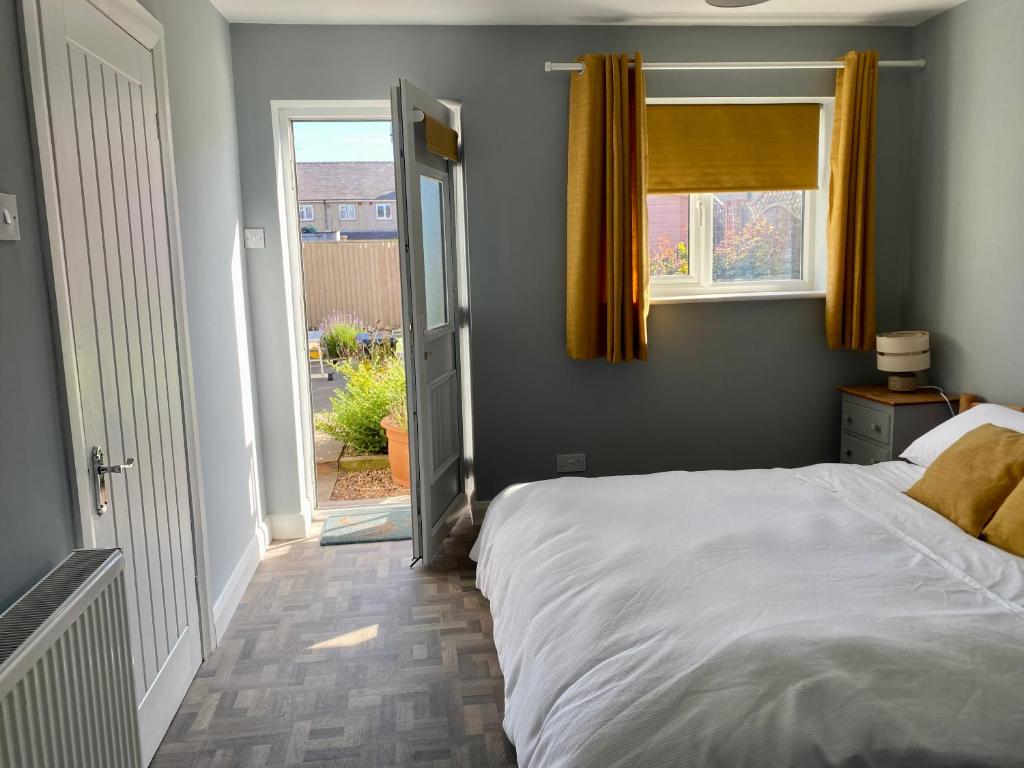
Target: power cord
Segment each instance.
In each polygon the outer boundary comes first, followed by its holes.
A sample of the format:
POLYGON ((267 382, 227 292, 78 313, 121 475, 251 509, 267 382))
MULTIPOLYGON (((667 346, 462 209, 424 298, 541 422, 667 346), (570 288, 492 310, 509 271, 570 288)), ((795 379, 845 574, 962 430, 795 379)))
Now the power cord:
POLYGON ((925 385, 918 387, 921 389, 928 389, 937 391, 945 401, 952 415, 956 417, 957 413, 950 401, 941 387, 932 385, 925 385))

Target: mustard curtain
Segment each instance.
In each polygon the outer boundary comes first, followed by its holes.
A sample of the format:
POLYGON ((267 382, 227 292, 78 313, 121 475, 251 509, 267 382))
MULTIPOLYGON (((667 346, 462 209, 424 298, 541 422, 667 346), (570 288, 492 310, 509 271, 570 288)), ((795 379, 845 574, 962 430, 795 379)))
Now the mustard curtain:
POLYGON ((645 89, 641 55, 637 53, 632 62, 627 55, 589 54, 576 59, 584 64, 584 73, 571 75, 568 150, 567 218, 567 298, 566 329, 568 354, 575 359, 607 358, 611 362, 645 360, 647 355, 647 317, 649 305, 648 262, 646 243, 646 166, 645 89))
POLYGON ((845 68, 838 70, 836 81, 835 110, 830 157, 830 178, 828 225, 828 259, 826 293, 826 339, 829 347, 868 351, 874 348, 876 324, 875 309, 875 176, 878 51, 848 52, 843 59, 845 68))
POLYGON ((726 192, 757 190, 804 190, 817 189, 821 106, 813 103, 765 104, 652 105, 647 108, 647 120, 649 155, 648 188, 651 193, 726 192))

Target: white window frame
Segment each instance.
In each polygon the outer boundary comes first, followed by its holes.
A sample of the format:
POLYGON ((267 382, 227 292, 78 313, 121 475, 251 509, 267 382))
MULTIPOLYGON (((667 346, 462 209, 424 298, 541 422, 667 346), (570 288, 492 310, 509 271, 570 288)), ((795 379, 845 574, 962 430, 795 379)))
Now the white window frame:
POLYGON ((300 204, 298 207, 299 222, 310 222, 315 220, 315 215, 314 206, 311 204, 300 204), (305 214, 308 210, 308 216, 305 214))
POLYGON ((759 97, 753 98, 721 97, 717 98, 647 98, 647 105, 682 104, 743 104, 810 103, 821 104, 819 129, 818 190, 804 191, 804 225, 802 279, 731 282, 712 282, 713 216, 713 193, 689 194, 689 275, 650 276, 651 303, 674 303, 692 301, 719 301, 823 297, 824 293, 830 140, 834 102, 833 97, 759 97))
POLYGON ((375 203, 376 219, 379 221, 393 220, 393 208, 391 203, 375 203), (381 210, 382 208, 386 209, 386 215, 381 217, 381 210))
POLYGON ((357 221, 357 203, 342 203, 338 205, 338 215, 339 221, 357 221), (346 216, 342 211, 351 211, 351 216, 346 216))

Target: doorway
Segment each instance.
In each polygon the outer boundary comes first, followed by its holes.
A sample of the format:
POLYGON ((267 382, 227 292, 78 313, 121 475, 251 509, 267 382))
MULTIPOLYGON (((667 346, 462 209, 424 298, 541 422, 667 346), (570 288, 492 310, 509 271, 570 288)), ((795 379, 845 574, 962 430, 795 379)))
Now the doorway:
MULTIPOLYGON (((374 513, 383 524, 384 513, 405 507, 411 529, 413 562, 429 559, 458 517, 469 510, 473 484, 469 366, 469 306, 464 167, 458 154, 460 105, 439 102, 402 79, 388 101, 273 102, 282 230, 286 246, 294 335, 299 421, 303 442, 307 515, 322 520, 342 509, 347 515, 374 513), (351 303, 356 297, 352 286, 363 285, 363 299, 376 294, 378 303, 358 311, 336 299, 321 303, 328 281, 309 257, 318 252, 351 252, 381 249, 387 243, 395 255, 378 258, 383 271, 362 267, 371 277, 347 280, 351 303), (394 306, 393 271, 397 260, 400 321, 388 316, 386 306, 394 306), (390 173, 351 163, 384 163, 389 144, 391 153, 390 173), (442 156, 427 140, 427 127, 445 142, 442 156), (422 192, 424 173, 436 179, 429 195, 422 192), (408 496, 402 474, 408 461, 408 496)), ((341 270, 337 257, 330 269, 341 270)))
POLYGON ((291 137, 304 319, 306 334, 310 423, 313 439, 312 472, 315 490, 314 518, 323 521, 320 541, 326 545, 412 539, 401 285, 393 145, 390 119, 309 117, 291 120, 291 137))

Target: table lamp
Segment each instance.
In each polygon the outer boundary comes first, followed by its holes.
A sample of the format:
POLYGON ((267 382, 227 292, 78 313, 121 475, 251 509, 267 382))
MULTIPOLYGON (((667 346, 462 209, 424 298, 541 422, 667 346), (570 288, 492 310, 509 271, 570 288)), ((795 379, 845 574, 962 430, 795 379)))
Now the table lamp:
POLYGON ((929 333, 925 331, 895 331, 876 335, 877 369, 888 373, 888 387, 891 391, 902 392, 913 392, 918 388, 917 372, 927 370, 930 366, 930 356, 929 333))

